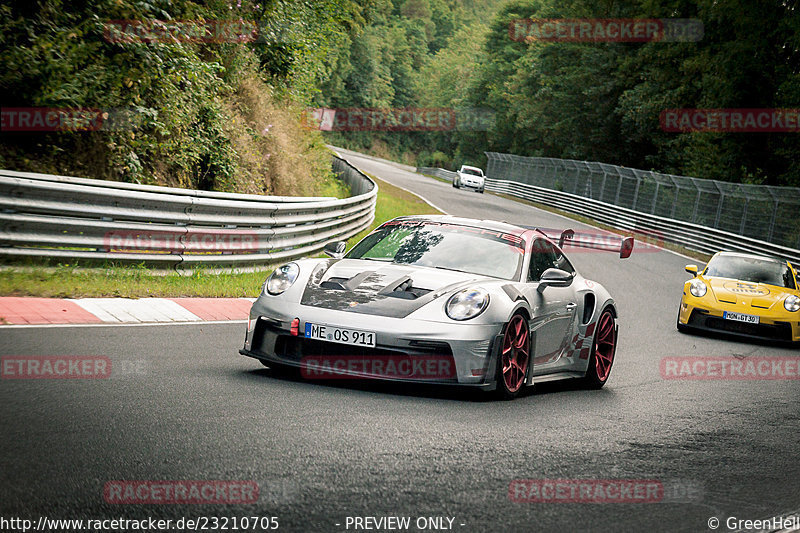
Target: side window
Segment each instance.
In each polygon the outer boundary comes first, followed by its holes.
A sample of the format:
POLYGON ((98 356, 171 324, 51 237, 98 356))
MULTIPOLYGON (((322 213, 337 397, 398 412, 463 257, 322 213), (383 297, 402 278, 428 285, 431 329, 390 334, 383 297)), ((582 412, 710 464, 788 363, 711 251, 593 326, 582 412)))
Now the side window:
POLYGON ((787 263, 787 267, 784 273, 783 278, 784 286, 791 289, 797 288, 795 282, 797 277, 800 282, 799 273, 793 276, 792 265, 787 263))
POLYGON ((533 242, 528 281, 538 281, 546 270, 550 268, 555 268, 563 270, 571 274, 575 274, 575 269, 562 253, 550 242, 540 238, 533 242))
POLYGON ((554 267, 565 271, 569 273, 574 274, 576 270, 574 268, 564 255, 564 254, 554 248, 556 258, 554 262, 554 267))
POLYGON ((533 282, 540 280, 543 273, 549 268, 553 268, 555 264, 556 258, 555 250, 549 242, 538 237, 533 243, 532 247, 530 264, 528 277, 528 281, 533 282))

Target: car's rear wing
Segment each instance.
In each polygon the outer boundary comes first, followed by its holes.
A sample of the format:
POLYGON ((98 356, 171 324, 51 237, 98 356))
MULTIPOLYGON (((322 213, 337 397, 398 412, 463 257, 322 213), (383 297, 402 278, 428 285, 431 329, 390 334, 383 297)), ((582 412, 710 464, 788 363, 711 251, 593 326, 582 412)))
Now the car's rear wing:
POLYGON ((556 241, 555 237, 555 233, 549 234, 544 228, 536 227, 530 227, 527 229, 533 229, 538 231, 550 239, 557 242, 558 246, 563 249, 564 245, 568 242, 570 246, 581 248, 591 249, 614 252, 618 252, 621 260, 630 257, 634 248, 634 238, 630 236, 628 237, 620 237, 612 233, 590 232, 576 232, 572 229, 563 230, 558 237, 556 241))

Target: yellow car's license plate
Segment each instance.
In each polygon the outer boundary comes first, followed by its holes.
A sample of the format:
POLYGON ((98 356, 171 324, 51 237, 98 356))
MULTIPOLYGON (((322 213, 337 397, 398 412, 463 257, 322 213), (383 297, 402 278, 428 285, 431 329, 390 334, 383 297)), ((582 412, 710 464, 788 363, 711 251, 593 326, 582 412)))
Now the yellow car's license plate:
POLYGON ((723 315, 724 319, 737 321, 746 323, 755 324, 759 324, 760 320, 758 316, 741 313, 725 311, 723 315))

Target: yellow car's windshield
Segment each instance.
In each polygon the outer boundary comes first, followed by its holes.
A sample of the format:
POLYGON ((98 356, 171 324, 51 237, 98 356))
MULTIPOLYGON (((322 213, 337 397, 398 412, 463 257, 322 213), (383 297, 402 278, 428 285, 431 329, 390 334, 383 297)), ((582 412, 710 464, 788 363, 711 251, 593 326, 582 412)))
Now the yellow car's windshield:
POLYGON ((720 277, 756 283, 763 283, 793 289, 797 288, 791 271, 786 263, 776 260, 730 255, 718 255, 710 261, 704 273, 705 277, 720 277))

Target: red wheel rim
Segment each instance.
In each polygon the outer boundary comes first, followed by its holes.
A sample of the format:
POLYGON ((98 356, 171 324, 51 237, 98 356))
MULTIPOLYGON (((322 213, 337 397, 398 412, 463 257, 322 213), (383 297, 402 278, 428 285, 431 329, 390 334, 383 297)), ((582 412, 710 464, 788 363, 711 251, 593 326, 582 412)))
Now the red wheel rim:
POLYGON ((598 322, 598 327, 594 347, 595 366, 598 379, 603 382, 607 380, 612 366, 615 353, 616 343, 616 330, 613 316, 610 311, 605 311, 598 322))
POLYGON ((502 350, 502 370, 504 383, 508 391, 513 393, 519 390, 524 382, 529 360, 530 343, 529 332, 523 317, 519 315, 515 315, 508 324, 504 338, 502 350))

